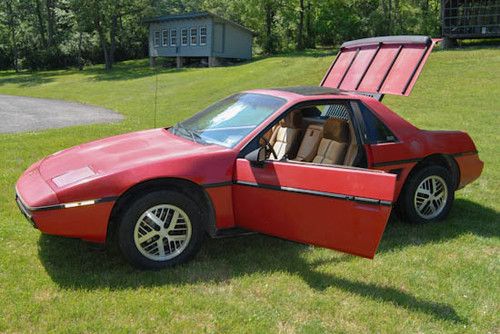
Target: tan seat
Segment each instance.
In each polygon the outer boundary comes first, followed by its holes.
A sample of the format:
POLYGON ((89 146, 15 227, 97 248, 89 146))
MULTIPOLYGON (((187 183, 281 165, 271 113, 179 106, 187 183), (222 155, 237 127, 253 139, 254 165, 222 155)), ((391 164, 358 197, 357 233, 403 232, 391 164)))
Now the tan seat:
POLYGON ((334 119, 333 118, 326 121, 323 128, 323 138, 319 145, 317 153, 313 160, 314 163, 329 164, 343 164, 348 146, 349 138, 349 126, 346 120, 334 119))
POLYGON ((354 130, 354 128, 351 122, 348 123, 349 127, 349 143, 348 147, 346 151, 344 162, 343 164, 346 166, 353 166, 355 158, 356 158, 358 151, 358 147, 356 138, 354 130))
POLYGON ((307 162, 311 162, 314 158, 318 149, 320 142, 323 137, 323 126, 314 124, 308 126, 305 133, 300 145, 297 155, 294 160, 299 161, 307 162))
POLYGON ((292 111, 285 118, 280 121, 278 126, 274 130, 271 137, 270 142, 277 156, 277 158, 271 155, 270 159, 282 159, 286 157, 291 158, 295 156, 297 149, 301 131, 302 117, 301 113, 297 111, 292 111))

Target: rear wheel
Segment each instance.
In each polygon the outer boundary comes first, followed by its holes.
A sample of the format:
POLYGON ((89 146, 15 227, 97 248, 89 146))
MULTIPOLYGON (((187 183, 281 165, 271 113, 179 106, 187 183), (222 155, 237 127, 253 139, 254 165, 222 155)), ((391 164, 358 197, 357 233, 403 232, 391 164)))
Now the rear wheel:
POLYGON ((123 215, 118 233, 120 248, 126 260, 136 267, 144 269, 159 269, 183 263, 192 258, 199 250, 203 237, 203 231, 201 223, 201 215, 199 206, 184 194, 173 191, 156 191, 137 198, 123 215))
POLYGON ((454 199, 454 191, 450 174, 448 170, 440 166, 433 165, 422 168, 412 175, 404 187, 399 204, 402 215, 404 219, 410 222, 419 224, 437 221, 445 219, 449 213, 454 199))

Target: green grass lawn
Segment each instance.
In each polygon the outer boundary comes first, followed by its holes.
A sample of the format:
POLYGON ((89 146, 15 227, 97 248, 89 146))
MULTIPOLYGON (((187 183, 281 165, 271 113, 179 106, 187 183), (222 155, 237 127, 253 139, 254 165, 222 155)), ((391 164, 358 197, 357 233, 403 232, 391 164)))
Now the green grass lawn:
MULTIPOLYGON (((306 333, 415 332, 498 333, 500 329, 500 154, 499 150, 500 102, 500 48, 471 49, 433 52, 411 97, 386 97, 386 103, 417 126, 430 129, 453 129, 467 131, 475 141, 485 166, 482 178, 458 193, 450 217, 439 225, 413 226, 391 219, 376 257, 372 261, 336 252, 257 235, 248 237, 208 241, 194 261, 176 268, 157 272, 142 272, 133 269, 123 261, 115 249, 104 252, 93 251, 80 241, 42 235, 25 221, 14 203, 14 183, 25 168, 43 156, 73 145, 114 134, 153 127, 155 76, 145 60, 120 63, 110 74, 93 67, 80 72, 71 70, 16 74, 9 72, 0 72, 0 93, 62 99, 98 105, 118 111, 127 117, 123 123, 74 127, 33 133, 0 135, 0 332, 186 332, 306 333)), ((253 62, 232 67, 204 69, 161 70, 158 76, 158 126, 166 126, 193 114, 213 102, 233 92, 251 88, 318 84, 333 58, 333 54, 313 53, 259 59, 253 62)))

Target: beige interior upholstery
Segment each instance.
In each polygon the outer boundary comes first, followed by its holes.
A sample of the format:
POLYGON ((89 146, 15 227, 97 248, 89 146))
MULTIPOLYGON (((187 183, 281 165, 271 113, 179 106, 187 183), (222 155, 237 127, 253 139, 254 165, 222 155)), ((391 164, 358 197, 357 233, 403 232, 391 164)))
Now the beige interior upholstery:
POLYGON ((267 142, 271 142, 271 138, 273 134, 276 130, 279 125, 277 124, 276 124, 268 131, 262 136, 259 141, 261 146, 265 146, 267 142))
POLYGON ((314 124, 313 125, 309 125, 306 131, 302 140, 297 154, 294 160, 299 161, 307 162, 311 162, 316 155, 320 142, 323 137, 323 126, 314 124))
POLYGON ((347 166, 353 166, 355 158, 356 158, 358 150, 358 147, 354 130, 354 128, 351 122, 348 123, 349 127, 349 144, 346 151, 344 162, 343 164, 347 166))
MULTIPOLYGON (((271 137, 270 142, 274 150, 277 155, 277 159, 279 160, 285 157, 290 157, 294 156, 297 149, 300 137, 301 131, 302 117, 301 112, 295 111, 289 113, 286 117, 279 122, 279 124, 273 132, 271 137)), ((274 156, 270 156, 271 159, 275 159, 274 156)))
POLYGON ((349 140, 349 126, 346 120, 336 119, 331 118, 325 122, 323 130, 323 138, 320 142, 317 153, 313 160, 314 163, 331 164, 343 164, 344 162, 349 140))

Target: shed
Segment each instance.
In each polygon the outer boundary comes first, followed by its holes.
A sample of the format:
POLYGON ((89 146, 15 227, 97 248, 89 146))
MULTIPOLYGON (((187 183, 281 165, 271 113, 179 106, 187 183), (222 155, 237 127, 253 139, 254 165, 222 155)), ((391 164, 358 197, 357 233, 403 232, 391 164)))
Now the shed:
POLYGON ((500 37, 500 1, 496 0, 441 0, 442 33, 445 40, 445 44, 454 44, 457 39, 494 38, 500 37))
POLYGON ((150 18, 144 21, 149 24, 149 51, 150 61, 153 66, 158 57, 176 57, 177 67, 182 67, 185 58, 206 58, 209 66, 215 66, 219 64, 221 59, 251 59, 252 53, 253 32, 239 24, 209 12, 197 12, 182 14, 168 15, 150 18))

